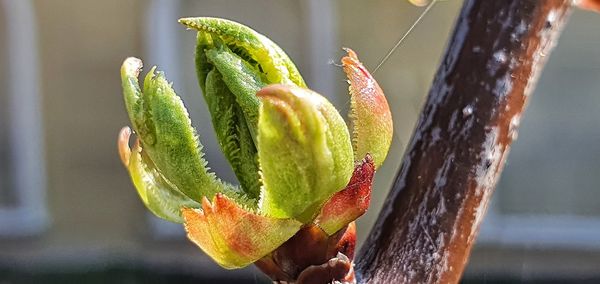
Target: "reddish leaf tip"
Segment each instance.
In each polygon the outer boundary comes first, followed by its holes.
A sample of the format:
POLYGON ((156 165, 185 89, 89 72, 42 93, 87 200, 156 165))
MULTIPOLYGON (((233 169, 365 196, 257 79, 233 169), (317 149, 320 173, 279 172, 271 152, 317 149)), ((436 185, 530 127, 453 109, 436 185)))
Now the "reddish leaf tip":
POLYGON ((332 196, 327 203, 323 206, 319 215, 314 222, 328 234, 331 235, 349 223, 355 220, 367 211, 370 203, 372 184, 375 171, 374 161, 368 153, 363 160, 355 167, 353 174, 348 185, 342 190, 332 196))

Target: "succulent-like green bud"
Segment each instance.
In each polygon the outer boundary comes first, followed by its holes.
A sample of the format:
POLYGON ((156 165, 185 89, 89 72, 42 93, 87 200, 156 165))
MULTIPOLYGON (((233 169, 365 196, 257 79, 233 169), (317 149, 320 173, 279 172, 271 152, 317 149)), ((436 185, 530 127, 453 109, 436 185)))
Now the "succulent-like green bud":
MULTIPOLYGON (((292 61, 275 43, 250 28, 228 20, 213 18, 184 18, 181 23, 197 31, 196 66, 199 83, 208 107, 218 142, 240 182, 239 188, 223 182, 210 172, 204 159, 200 142, 184 105, 162 73, 152 68, 140 88, 138 78, 142 65, 141 59, 127 58, 120 69, 126 108, 137 137, 132 150, 129 145, 131 130, 125 127, 118 138, 120 155, 143 202, 157 216, 171 221, 184 223, 189 238, 224 268, 239 268, 262 259, 274 266, 280 249, 284 243, 293 246, 288 240, 296 235, 319 236, 320 247, 332 238, 333 244, 341 244, 351 259, 353 253, 354 231, 352 222, 368 209, 374 171, 384 160, 390 145, 393 127, 389 107, 381 89, 350 49, 342 62, 350 87, 352 133, 332 104, 320 95, 308 89, 292 61)), ((299 271, 293 265, 279 271, 286 275, 282 280, 294 279, 299 271)), ((341 252, 336 246, 330 253, 341 252)))

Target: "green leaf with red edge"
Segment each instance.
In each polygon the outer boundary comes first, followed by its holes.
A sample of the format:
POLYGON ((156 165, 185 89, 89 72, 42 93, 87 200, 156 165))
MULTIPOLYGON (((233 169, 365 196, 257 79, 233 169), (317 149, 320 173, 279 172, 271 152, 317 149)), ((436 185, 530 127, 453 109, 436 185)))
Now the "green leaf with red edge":
POLYGON ((382 90, 378 84, 372 76, 359 60, 355 52, 348 48, 346 48, 348 55, 342 58, 343 69, 348 79, 349 85, 349 91, 351 98, 351 109, 350 114, 353 136, 353 142, 354 156, 355 160, 362 159, 367 153, 372 156, 376 168, 380 167, 385 159, 390 148, 393 134, 393 122, 389 106, 382 90))
POLYGON ((211 205, 207 197, 202 200, 202 209, 184 208, 182 212, 185 227, 189 239, 197 245, 207 254, 221 266, 228 269, 240 268, 251 264, 274 250, 290 238, 301 228, 302 224, 294 219, 278 219, 260 215, 242 207, 229 198, 221 194, 216 194, 211 205))
POLYGON ((350 181, 346 188, 332 196, 322 208, 320 213, 315 220, 315 224, 322 228, 327 234, 332 235, 345 226, 365 213, 369 206, 373 179, 375 168, 373 161, 370 155, 366 155, 359 165, 356 166, 350 181))

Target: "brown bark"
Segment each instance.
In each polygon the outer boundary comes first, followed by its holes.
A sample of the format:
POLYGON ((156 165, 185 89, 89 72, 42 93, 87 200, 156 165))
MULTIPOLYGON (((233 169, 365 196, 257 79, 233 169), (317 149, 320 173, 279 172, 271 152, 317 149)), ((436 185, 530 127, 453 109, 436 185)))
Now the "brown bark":
POLYGON ((505 0, 501 1, 479 0, 466 0, 463 7, 447 50, 436 76, 395 182, 376 224, 358 258, 356 273, 361 283, 457 283, 460 279, 492 193, 505 161, 510 145, 516 137, 519 121, 529 95, 571 9, 571 0, 505 0))

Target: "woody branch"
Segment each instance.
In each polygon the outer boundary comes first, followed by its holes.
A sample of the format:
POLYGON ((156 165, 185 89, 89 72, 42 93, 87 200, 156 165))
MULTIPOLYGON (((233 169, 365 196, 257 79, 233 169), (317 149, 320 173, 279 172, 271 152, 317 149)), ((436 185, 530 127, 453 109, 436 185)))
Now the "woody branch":
POLYGON ((514 0, 508 1, 467 0, 464 4, 446 52, 437 73, 396 179, 376 224, 358 257, 356 271, 361 283, 455 283, 459 281, 512 142, 516 137, 521 115, 547 58, 571 10, 571 1, 563 0, 514 0))

